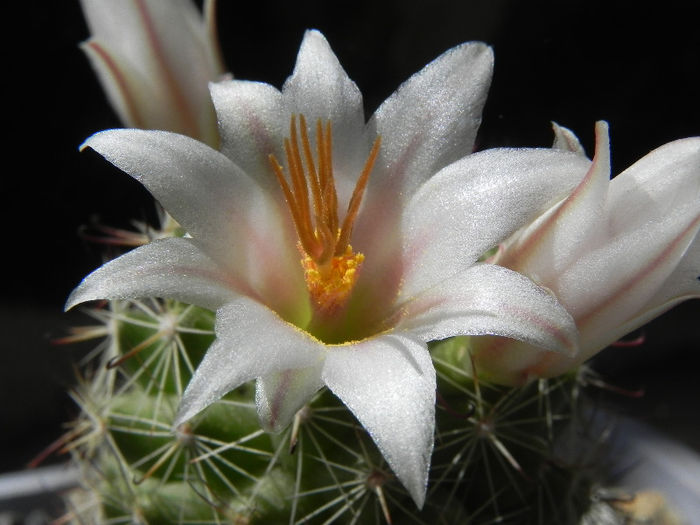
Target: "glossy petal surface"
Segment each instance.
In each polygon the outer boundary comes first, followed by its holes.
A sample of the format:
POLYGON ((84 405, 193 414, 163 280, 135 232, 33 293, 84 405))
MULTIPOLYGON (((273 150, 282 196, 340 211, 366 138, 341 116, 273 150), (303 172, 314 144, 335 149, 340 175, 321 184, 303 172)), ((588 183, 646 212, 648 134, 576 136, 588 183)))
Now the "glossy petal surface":
POLYGON ((288 115, 294 113, 303 114, 310 125, 315 126, 317 120, 330 120, 333 125, 335 167, 336 177, 347 180, 353 186, 366 155, 369 151, 369 146, 357 156, 356 152, 364 127, 364 112, 361 93, 353 81, 349 78, 323 35, 317 31, 306 31, 301 45, 294 70, 282 88, 284 105, 288 115))
POLYGON ((440 169, 472 152, 490 82, 493 65, 493 53, 489 47, 480 43, 467 43, 447 51, 409 79, 389 98, 378 109, 369 125, 375 133, 383 136, 383 146, 379 161, 386 171, 385 177, 376 184, 390 184, 401 199, 409 199, 421 184, 440 169))
POLYGON ((575 154, 550 150, 489 150, 467 157, 445 168, 424 184, 409 203, 403 215, 404 257, 412 265, 405 269, 403 295, 409 297, 466 269, 487 251, 495 247, 507 237, 574 187, 583 177, 589 165, 587 160, 575 154))
POLYGON ((403 335, 396 334, 383 336, 368 341, 346 346, 334 347, 328 354, 322 375, 323 381, 349 408, 372 437, 399 480, 404 484, 419 507, 423 504, 433 443, 436 378, 431 359, 424 344, 403 335))
POLYGON ((287 226, 277 202, 261 189, 257 183, 222 154, 191 138, 167 132, 132 130, 110 130, 92 136, 82 145, 96 150, 111 162, 145 185, 169 213, 192 235, 194 243, 228 270, 232 280, 240 284, 242 292, 274 302, 282 303, 303 285, 298 269, 298 254, 293 241, 289 239, 287 226), (280 269, 286 276, 283 283, 278 282, 280 269))
POLYGON ((321 363, 325 353, 321 345, 306 334, 283 321, 266 307, 242 296, 217 310, 216 325, 217 339, 208 350, 186 389, 174 424, 179 425, 245 382, 258 377, 262 377, 292 369, 300 369, 321 363))
POLYGON ((261 424, 268 431, 277 432, 283 429, 291 422, 297 411, 303 407, 319 389, 324 386, 321 377, 322 363, 318 365, 300 369, 290 369, 258 378, 256 385, 256 403, 261 424))
POLYGON ((572 354, 577 350, 577 334, 573 326, 573 319, 560 305, 552 294, 536 285, 526 277, 502 267, 488 264, 479 264, 466 270, 413 298, 401 307, 407 319, 400 323, 400 327, 412 331, 420 340, 431 341, 461 335, 493 334, 520 340, 546 348, 572 354))
POLYGON ((82 282, 71 294, 66 303, 66 309, 87 301, 99 299, 134 299, 152 297, 169 298, 215 310, 235 298, 238 294, 236 284, 214 261, 195 246, 190 239, 172 238, 159 240, 138 248, 106 264, 85 278, 82 282))
POLYGON ((272 190, 279 191, 278 185, 269 168, 268 155, 273 154, 279 159, 283 159, 283 140, 288 131, 288 126, 285 119, 281 92, 268 84, 235 80, 210 84, 210 89, 219 121, 221 140, 221 152, 260 184, 272 190))

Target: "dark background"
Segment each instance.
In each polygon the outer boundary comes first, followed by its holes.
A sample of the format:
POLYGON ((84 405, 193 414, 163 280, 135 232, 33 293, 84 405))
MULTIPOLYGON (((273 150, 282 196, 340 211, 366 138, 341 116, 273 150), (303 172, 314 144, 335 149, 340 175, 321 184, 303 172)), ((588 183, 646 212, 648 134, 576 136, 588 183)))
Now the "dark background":
MULTIPOLYGON (((653 11, 634 2, 530 2, 498 0, 464 1, 245 2, 219 1, 219 27, 226 63, 237 78, 266 81, 279 87, 291 71, 304 28, 322 29, 346 70, 363 91, 368 115, 405 79, 448 48, 467 40, 482 40, 495 47, 496 67, 478 147, 551 145, 551 119, 575 130, 591 153, 594 121, 604 118, 610 122, 614 172, 618 172, 655 147, 674 139, 700 134, 698 87, 700 68, 700 40, 689 2, 657 2, 653 11)), ((81 278, 101 264, 103 248, 79 239, 79 227, 96 219, 105 224, 125 227, 130 219, 153 218, 151 199, 140 186, 92 152, 78 153, 78 145, 94 131, 120 126, 77 43, 88 37, 77 0, 26 4, 31 11, 7 18, 8 27, 16 23, 20 36, 5 44, 10 63, 4 81, 11 93, 6 99, 5 137, 2 209, 5 269, 0 302, 1 341, 0 358, 0 472, 18 469, 62 433, 61 425, 76 413, 65 392, 72 379, 71 365, 81 350, 50 344, 71 325, 86 321, 79 313, 61 314, 64 299, 81 278)), ((611 396, 621 409, 700 449, 700 433, 697 420, 700 386, 695 365, 700 345, 700 300, 676 309, 643 330, 648 340, 642 347, 604 351, 598 365, 613 384, 632 389, 644 387, 647 393, 640 401, 611 396)))

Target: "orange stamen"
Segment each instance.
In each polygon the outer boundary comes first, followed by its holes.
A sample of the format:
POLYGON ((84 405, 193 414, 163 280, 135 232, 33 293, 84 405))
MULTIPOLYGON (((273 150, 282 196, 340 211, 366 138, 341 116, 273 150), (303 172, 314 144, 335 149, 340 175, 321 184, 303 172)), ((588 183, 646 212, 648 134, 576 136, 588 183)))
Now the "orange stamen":
POLYGON ((285 176, 284 170, 273 154, 269 156, 269 162, 282 190, 294 222, 303 256, 302 262, 309 292, 322 311, 336 311, 347 299, 357 277, 357 271, 364 258, 362 254, 354 254, 349 244, 353 228, 369 178, 378 154, 381 141, 379 136, 375 141, 352 194, 342 225, 339 229, 338 202, 333 171, 332 138, 332 129, 330 121, 323 125, 320 119, 316 122, 316 159, 314 159, 304 116, 300 114, 298 127, 296 115, 292 115, 290 122, 290 137, 284 141, 284 145, 289 181, 285 176))
POLYGON ((335 250, 335 255, 339 255, 344 252, 349 243, 355 219, 357 216, 364 192, 366 188, 370 174, 379 151, 381 141, 381 137, 377 137, 351 197, 343 224, 339 236, 338 243, 335 250))

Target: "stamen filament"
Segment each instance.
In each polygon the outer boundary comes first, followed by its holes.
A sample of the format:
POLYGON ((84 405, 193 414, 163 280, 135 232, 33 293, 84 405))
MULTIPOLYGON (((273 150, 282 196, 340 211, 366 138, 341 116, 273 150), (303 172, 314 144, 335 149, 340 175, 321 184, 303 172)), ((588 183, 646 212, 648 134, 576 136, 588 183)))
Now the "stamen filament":
POLYGON ((300 207, 304 214, 305 223, 310 227, 311 221, 308 196, 308 187, 300 153, 299 150, 295 116, 291 116, 290 129, 291 150, 290 152, 289 141, 285 141, 285 146, 289 168, 296 194, 300 207))
POLYGON ((303 220, 300 214, 299 208, 292 192, 284 177, 283 169, 274 156, 270 154, 269 160, 275 174, 281 186, 296 228, 300 243, 306 252, 310 253, 314 251, 314 247, 309 244, 309 238, 305 233, 306 229, 303 223, 303 220))
POLYGON ((326 134, 323 142, 324 148, 325 163, 327 171, 327 196, 329 204, 328 208, 329 214, 329 229, 336 232, 338 225, 337 200, 337 196, 333 172, 332 165, 332 144, 331 123, 329 120, 326 124, 326 134))
POLYGON ((304 151, 306 161, 307 169, 309 173, 310 184, 316 217, 317 222, 321 221, 323 216, 323 203, 320 184, 313 158, 308 137, 307 126, 306 121, 303 115, 300 115, 300 127, 302 138, 302 144, 304 151))
POLYGON ((349 243, 356 216, 357 216, 364 192, 366 188, 371 171, 378 155, 381 142, 381 137, 378 136, 375 140, 371 151, 351 197, 348 208, 338 239, 334 255, 339 255, 344 252, 349 243))
POLYGON ((289 180, 285 176, 285 171, 274 155, 269 155, 269 162, 282 190, 296 228, 303 257, 301 261, 308 290, 313 300, 317 319, 334 317, 343 310, 357 279, 359 269, 364 259, 364 254, 353 252, 350 242, 354 223, 357 217, 370 174, 378 155, 381 139, 377 137, 354 189, 341 227, 339 229, 338 202, 333 170, 332 139, 332 127, 329 120, 324 127, 320 119, 316 123, 316 160, 313 155, 305 118, 300 114, 298 129, 296 114, 290 119, 290 136, 284 142, 289 180))
MULTIPOLYGON (((285 140, 285 149, 288 166, 301 223, 300 226, 304 232, 303 235, 306 240, 305 250, 311 255, 316 253, 319 249, 313 231, 314 231, 311 219, 308 198, 308 188, 306 183, 306 179, 298 147, 298 141, 296 131, 296 121, 295 116, 292 116, 290 127, 291 143, 289 139, 285 140)), ((301 232, 300 234, 300 240, 304 243, 301 232)))

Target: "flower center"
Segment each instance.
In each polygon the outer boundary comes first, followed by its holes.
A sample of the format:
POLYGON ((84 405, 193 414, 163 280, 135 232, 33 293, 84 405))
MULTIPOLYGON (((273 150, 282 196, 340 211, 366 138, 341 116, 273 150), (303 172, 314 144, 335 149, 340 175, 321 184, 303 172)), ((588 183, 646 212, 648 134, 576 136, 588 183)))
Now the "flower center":
POLYGON ((298 246, 302 256, 301 263, 315 314, 324 318, 333 317, 343 310, 350 296, 364 258, 363 253, 354 253, 350 244, 350 238, 366 186, 380 147, 380 136, 376 139, 354 189, 343 223, 339 224, 337 195, 332 164, 332 133, 330 120, 323 124, 319 118, 316 124, 316 155, 314 159, 304 116, 300 114, 298 127, 296 115, 292 115, 290 125, 290 137, 285 139, 284 144, 289 182, 285 176, 284 170, 273 154, 269 156, 269 161, 282 189, 293 220, 299 240, 298 246))

